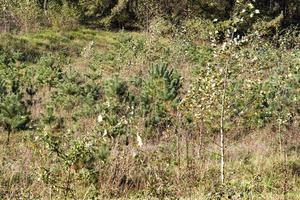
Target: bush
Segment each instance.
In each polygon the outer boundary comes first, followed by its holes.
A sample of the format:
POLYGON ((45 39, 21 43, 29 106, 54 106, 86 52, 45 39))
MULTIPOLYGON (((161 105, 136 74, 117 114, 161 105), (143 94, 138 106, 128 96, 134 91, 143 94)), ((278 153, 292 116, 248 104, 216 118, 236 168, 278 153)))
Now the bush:
POLYGON ((52 27, 59 30, 73 30, 79 27, 79 13, 76 9, 76 8, 72 6, 72 5, 65 2, 61 5, 53 4, 49 6, 49 12, 47 13, 47 17, 52 27))
POLYGON ((15 130, 20 130, 28 128, 27 124, 28 125, 30 121, 30 114, 27 109, 23 100, 23 93, 21 84, 23 84, 21 81, 22 75, 16 68, 14 61, 7 60, 2 55, 0 58, 0 93, 0 126, 6 130, 8 134, 7 140, 7 144, 9 144, 10 136, 11 133, 17 131, 15 130))
POLYGON ((171 113, 176 110, 176 105, 179 100, 179 95, 181 87, 181 81, 179 76, 172 69, 168 69, 168 66, 164 64, 153 66, 149 72, 149 76, 143 84, 141 91, 141 107, 143 115, 145 118, 145 126, 153 130, 157 129, 160 133, 172 124, 172 117, 171 113))

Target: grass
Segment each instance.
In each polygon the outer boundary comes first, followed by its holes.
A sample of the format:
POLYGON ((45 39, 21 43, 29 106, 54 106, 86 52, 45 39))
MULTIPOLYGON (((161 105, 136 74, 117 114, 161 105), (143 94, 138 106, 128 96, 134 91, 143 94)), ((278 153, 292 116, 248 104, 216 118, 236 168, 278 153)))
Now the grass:
MULTIPOLYGON (((181 127, 181 119, 173 118, 174 114, 169 110, 165 117, 174 120, 177 126, 171 126, 162 131, 154 130, 148 139, 144 125, 140 115, 129 114, 130 106, 125 100, 113 99, 121 91, 117 86, 109 97, 106 93, 108 80, 118 77, 128 90, 139 101, 142 92, 140 85, 149 78, 148 70, 156 63, 165 62, 182 76, 184 81, 180 97, 184 96, 192 82, 198 76, 200 68, 215 60, 212 48, 204 43, 200 45, 187 44, 145 33, 113 32, 81 28, 72 31, 58 32, 48 29, 33 33, 0 36, 0 50, 13 56, 13 52, 19 52, 18 62, 38 69, 44 67, 40 62, 41 57, 49 54, 63 67, 64 77, 62 82, 55 83, 51 91, 45 85, 41 85, 35 99, 38 103, 31 108, 38 125, 31 130, 17 132, 13 134, 10 146, 5 146, 6 132, 0 129, 0 199, 60 199, 64 198, 91 199, 95 197, 103 199, 244 199, 283 199, 283 193, 287 190, 287 199, 300 199, 300 180, 299 131, 295 125, 287 131, 287 160, 284 159, 279 140, 272 123, 262 127, 248 130, 238 128, 226 135, 226 185, 221 185, 219 179, 219 156, 218 137, 212 133, 201 135, 203 127, 194 126, 190 124, 181 127), (62 117, 65 121, 64 128, 56 128, 56 124, 46 125, 41 123, 45 108, 49 104, 55 107, 55 117, 62 117), (66 155, 62 158, 56 152, 51 150, 52 141, 45 142, 44 133, 62 139, 60 147, 66 155), (98 115, 107 112, 119 122, 130 121, 130 125, 122 124, 99 124, 96 119, 98 115), (86 97, 84 91, 95 85, 100 87, 100 98, 94 101, 86 97), (85 150, 91 150, 98 147, 93 153, 102 158, 91 159, 92 167, 85 165, 84 161, 76 159, 89 155, 85 150), (122 125, 124 125, 126 134, 118 137, 102 137, 104 130, 122 131, 122 125), (139 146, 136 140, 138 132, 142 137, 143 145, 139 146), (89 47, 92 40, 95 46, 84 54, 84 50, 89 47), (87 149, 81 149, 80 142, 87 142, 87 149), (60 63, 57 56, 62 54, 64 61, 60 63), (87 77, 93 75, 100 75, 95 80, 87 77), (107 145, 109 153, 106 155, 105 145, 107 145), (92 71, 91 65, 95 66, 96 70, 92 71), (96 176, 97 182, 92 181, 96 176), (100 174, 93 174, 94 170, 100 174)), ((256 62, 246 56, 240 58, 247 69, 256 69, 252 66, 271 66, 276 63, 275 56, 268 55, 278 50, 271 51, 273 47, 268 47, 263 58, 256 62)), ((243 48, 258 56, 254 48, 249 45, 243 48)), ((285 55, 295 54, 294 58, 298 52, 286 51, 285 55)), ((287 56, 287 60, 293 65, 296 61, 287 56)), ((269 71, 262 71, 267 78, 269 71)), ((166 107, 171 108, 168 101, 166 107)), ((259 78, 253 75, 253 80, 259 78)))
MULTIPOLYGON (((48 29, 41 30, 37 32, 14 35, 4 34, 0 35, 0 50, 12 54, 16 53, 20 53, 19 57, 22 61, 31 62, 37 62, 41 56, 51 53, 64 54, 71 57, 76 58, 80 54, 82 50, 89 42, 93 41, 96 48, 100 51, 106 51, 111 48, 112 45, 116 44, 117 40, 123 34, 120 32, 115 32, 99 30, 95 30, 89 29, 82 27, 75 30, 61 32, 48 29)), ((136 33, 132 35, 138 36, 140 34, 136 33)))
MULTIPOLYGON (((226 177, 229 187, 226 194, 232 194, 235 199, 246 199, 250 198, 259 199, 270 199, 279 200, 283 198, 283 191, 285 168, 283 157, 275 153, 276 149, 272 148, 268 143, 251 136, 234 144, 234 149, 228 149, 226 168, 226 177), (245 198, 240 198, 242 194, 245 198), (270 154, 274 156, 265 156, 270 154)), ((0 173, 1 184, 0 189, 0 194, 5 195, 6 198, 15 198, 19 195, 23 196, 30 195, 35 198, 49 199, 48 186, 39 180, 41 170, 40 165, 44 158, 37 157, 41 149, 38 149, 34 141, 35 134, 32 132, 21 132, 14 135, 10 146, 3 145, 5 141, 4 133, 0 136, 1 149, 0 158, 1 162, 0 173)), ((181 172, 181 186, 174 188, 168 188, 172 190, 170 198, 175 194, 180 195, 182 199, 207 199, 207 191, 213 191, 214 186, 218 181, 218 162, 213 159, 206 160, 205 164, 198 163, 196 159, 187 169, 185 165, 184 145, 181 150, 182 154, 181 158, 183 162, 181 166, 174 166, 174 175, 181 172), (188 187, 189 178, 185 177, 190 170, 200 180, 190 189, 183 189, 185 181, 188 187)), ((288 186, 293 188, 287 193, 288 199, 298 199, 300 192, 299 188, 300 184, 299 172, 300 168, 300 157, 296 152, 292 152, 288 159, 288 186)), ((102 196, 103 199, 149 199, 148 195, 154 195, 150 193, 138 191, 121 194, 119 197, 102 196)), ((165 158, 164 151, 170 151, 169 147, 165 146, 163 151, 155 148, 152 150, 157 159, 151 161, 153 167, 158 164, 159 160, 166 162, 165 158)), ((82 196, 87 192, 85 187, 77 186, 76 196, 82 196)), ((148 149, 153 147, 147 145, 143 147, 143 155, 151 159, 151 153, 148 149)), ((268 136, 262 134, 270 131, 266 130, 261 132, 257 132, 260 138, 268 136)), ((191 141, 190 146, 196 147, 196 141, 191 141)), ((161 199, 158 197, 151 197, 151 199, 161 199)), ((57 193, 51 198, 56 198, 55 195, 63 195, 57 193)), ((209 151, 216 151, 213 149, 206 149, 209 151)), ((160 185, 165 188, 168 185, 160 185)), ((211 196, 212 200, 217 197, 211 196)), ((125 165, 122 167, 130 167, 125 165)), ((172 140, 169 137, 168 141, 172 140)))

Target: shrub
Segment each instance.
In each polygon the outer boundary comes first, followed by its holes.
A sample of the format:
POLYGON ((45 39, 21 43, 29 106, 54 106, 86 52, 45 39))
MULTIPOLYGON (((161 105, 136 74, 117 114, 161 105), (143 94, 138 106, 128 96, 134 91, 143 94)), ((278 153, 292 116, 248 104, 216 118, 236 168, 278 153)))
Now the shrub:
POLYGON ((8 60, 1 56, 0 59, 0 92, 1 90, 0 97, 0 125, 7 131, 8 135, 7 140, 7 144, 9 144, 10 136, 11 133, 17 130, 25 129, 30 121, 30 115, 25 104, 23 100, 23 96, 21 84, 21 73, 17 70, 15 65, 14 60, 8 60))
POLYGON ((72 6, 72 5, 65 2, 64 1, 62 5, 55 4, 55 3, 50 5, 49 8, 49 12, 47 13, 47 17, 49 21, 49 22, 55 29, 64 30, 70 30, 78 28, 79 22, 79 13, 76 9, 76 8, 72 6))
POLYGON ((141 108, 143 115, 145 118, 145 125, 151 129, 158 129, 160 133, 173 123, 171 119, 172 118, 171 113, 175 110, 175 105, 178 103, 181 86, 181 81, 179 76, 176 72, 171 69, 168 69, 168 65, 164 64, 153 66, 149 72, 148 78, 145 81, 141 89, 141 108))
POLYGON ((10 141, 10 134, 16 131, 17 130, 21 130, 27 128, 28 123, 30 122, 29 113, 26 108, 20 96, 21 95, 11 94, 1 98, 0 99, 1 100, 0 107, 0 125, 8 132, 7 143, 8 145, 10 141))

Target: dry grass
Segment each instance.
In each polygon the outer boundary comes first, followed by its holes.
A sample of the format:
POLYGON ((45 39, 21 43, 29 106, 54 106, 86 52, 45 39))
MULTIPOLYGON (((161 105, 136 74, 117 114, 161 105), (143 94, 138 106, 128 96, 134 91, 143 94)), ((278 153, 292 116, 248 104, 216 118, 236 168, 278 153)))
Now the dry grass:
MULTIPOLYGON (((214 153, 218 153, 218 149, 205 145, 199 158, 196 151, 198 151, 196 138, 190 138, 188 143, 189 147, 189 155, 187 155, 186 146, 186 138, 182 137, 180 140, 181 145, 180 149, 176 149, 176 145, 172 146, 172 141, 176 139, 170 135, 158 143, 152 144, 145 141, 145 145, 141 147, 135 147, 133 137, 132 140, 133 144, 126 146, 122 145, 121 141, 115 143, 108 160, 107 165, 103 166, 99 179, 99 189, 106 199, 129 199, 160 199, 165 195, 165 199, 176 197, 182 197, 179 199, 206 199, 203 194, 207 192, 210 184, 217 183, 218 174, 211 174, 213 169, 218 169, 218 159, 214 157, 214 153), (135 159, 138 154, 139 160, 135 159), (172 166, 172 163, 178 163, 172 166)), ((281 175, 280 166, 283 160, 275 147, 263 138, 268 137, 271 132, 267 129, 251 134, 245 139, 237 142, 232 146, 228 148, 226 153, 227 157, 226 161, 227 181, 233 183, 242 181, 253 181, 260 176, 261 182, 253 182, 251 187, 257 187, 261 189, 260 199, 282 199, 282 184, 281 175), (274 185, 270 188, 268 181, 272 181, 274 185)), ((4 134, 2 134, 1 141, 1 169, 1 184, 0 191, 6 198, 15 199, 20 195, 30 194, 34 197, 49 197, 49 187, 39 180, 40 163, 44 158, 39 158, 35 152, 39 151, 29 138, 32 133, 28 132, 20 133, 14 135, 10 146, 3 145, 5 140, 4 134)), ((291 190, 289 193, 290 199, 298 199, 300 190, 296 185, 299 184, 299 177, 291 171, 289 175, 289 183, 291 190)), ((87 188, 81 186, 75 183, 80 190, 76 190, 75 196, 82 197, 87 188)), ((299 160, 299 154, 294 153, 287 158, 291 162, 299 160)))
MULTIPOLYGON (((37 143, 40 131, 27 131, 14 134, 10 146, 5 145, 6 133, 1 130, 0 139, 0 199, 60 199, 64 198, 77 199, 90 199, 93 195, 103 199, 209 199, 217 199, 216 195, 222 193, 226 194, 234 192, 236 196, 232 199, 271 199, 278 200, 283 199, 284 186, 288 188, 288 199, 299 199, 300 195, 299 156, 299 129, 295 128, 287 131, 287 147, 280 146, 275 128, 269 127, 254 131, 234 133, 226 133, 226 181, 228 188, 222 188, 219 179, 219 138, 215 135, 200 134, 199 128, 195 128, 191 131, 181 127, 176 132, 173 126, 151 138, 142 137, 144 145, 138 146, 135 133, 127 137, 107 138, 107 142, 110 146, 110 153, 105 163, 97 163, 95 167, 100 173, 96 175, 98 180, 95 184, 86 183, 78 178, 82 168, 70 166, 66 167, 53 152, 49 152, 46 145, 37 143), (43 168, 48 168, 56 171, 56 182, 47 184, 41 178, 43 168), (69 174, 74 178, 67 198, 65 192, 69 174), (283 148, 288 150, 288 166, 283 158, 282 153, 283 148), (240 192, 245 198, 240 197, 240 192)), ((122 34, 110 32, 83 29, 67 33, 55 33, 51 31, 39 34, 31 34, 20 37, 26 40, 39 50, 46 51, 50 40, 65 37, 71 42, 59 41, 69 48, 76 47, 71 57, 71 69, 81 74, 88 72, 91 57, 84 58, 79 55, 81 50, 88 45, 91 41, 95 41, 95 50, 107 54, 122 34)), ((143 56, 132 61, 130 56, 126 62, 119 72, 120 76, 128 83, 132 77, 139 77, 143 78, 147 76, 150 61, 144 58, 143 56)), ((82 117, 76 125, 78 127, 71 137, 78 138, 93 138, 100 140, 101 136, 92 129, 97 126, 96 116, 82 117)), ((174 50, 169 59, 175 62, 170 65, 179 71, 185 79, 183 94, 187 89, 191 79, 191 74, 195 66, 181 57, 174 50)), ((33 119, 38 119, 44 111, 44 103, 50 99, 47 87, 41 89, 35 97, 37 102, 31 111, 33 119)), ((80 103, 68 111, 61 109, 56 114, 65 118, 66 130, 74 125, 72 121, 72 111, 80 107, 80 103)), ((111 77, 117 65, 102 65, 103 82, 111 77)), ((143 119, 136 119, 134 130, 143 133, 143 119)), ((68 131, 57 131, 56 135, 65 136, 68 131)), ((168 45, 169 40, 163 40, 161 44, 168 45)), ((150 49, 155 46, 155 42, 148 44, 150 49)), ((134 33, 134 37, 141 37, 140 33, 134 33)), ((159 50, 156 54, 151 56, 160 56, 159 50)))

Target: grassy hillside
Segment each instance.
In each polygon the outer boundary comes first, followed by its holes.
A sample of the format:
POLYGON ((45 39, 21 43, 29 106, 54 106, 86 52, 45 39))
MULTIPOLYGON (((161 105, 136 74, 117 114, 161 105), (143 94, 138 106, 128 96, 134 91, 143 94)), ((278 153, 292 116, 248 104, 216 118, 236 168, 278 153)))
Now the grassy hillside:
POLYGON ((0 38, 0 199, 168 199, 300 199, 300 127, 299 123, 300 91, 300 40, 298 35, 288 34, 271 41, 254 34, 237 41, 229 41, 221 44, 188 29, 164 36, 161 31, 155 29, 148 32, 114 32, 80 28, 72 31, 56 31, 49 29, 16 35, 3 33, 0 38), (225 182, 220 181, 220 132, 221 128, 225 136, 225 164, 224 168, 225 182))

